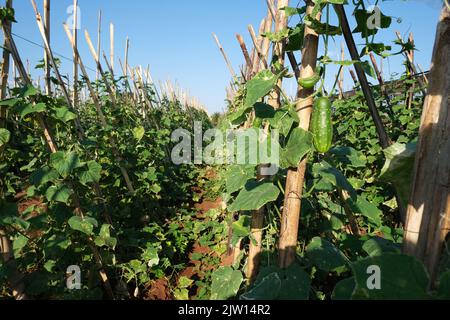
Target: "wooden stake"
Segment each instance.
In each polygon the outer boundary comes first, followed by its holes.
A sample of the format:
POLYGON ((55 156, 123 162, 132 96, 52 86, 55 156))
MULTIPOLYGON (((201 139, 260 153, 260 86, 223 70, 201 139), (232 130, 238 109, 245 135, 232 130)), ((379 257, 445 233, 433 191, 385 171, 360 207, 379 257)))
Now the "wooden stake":
MULTIPOLYGON (((98 24, 97 41, 97 56, 100 56, 101 46, 101 38, 102 16, 102 12, 100 9, 98 16, 98 24)), ((96 73, 96 79, 98 82, 99 78, 99 72, 97 68, 96 73)))
POLYGON ((450 151, 450 78, 450 23, 450 8, 444 6, 439 21, 433 53, 432 69, 430 73, 430 83, 424 105, 414 169, 412 191, 407 213, 407 219, 404 238, 404 252, 414 256, 424 263, 430 275, 430 284, 429 289, 434 289, 439 267, 440 259, 444 244, 450 229, 450 162, 448 158, 450 151))
MULTIPOLYGON (((303 192, 304 181, 307 163, 307 158, 304 158, 296 169, 291 168, 288 171, 285 190, 285 195, 283 211, 281 221, 279 243, 279 266, 282 268, 287 268, 295 261, 298 238, 298 231, 300 216, 301 201, 303 192)), ((307 78, 313 76, 316 68, 319 38, 317 33, 306 25, 304 36, 304 48, 302 54, 302 65, 300 73, 300 78, 307 78)), ((300 120, 300 127, 308 132, 312 112, 313 98, 305 99, 313 94, 313 89, 306 89, 299 87, 298 97, 300 102, 296 106, 300 120)), ((312 1, 306 0, 307 8, 306 14, 312 14, 315 5, 312 1)), ((319 13, 316 20, 320 20, 321 14, 319 13)))
MULTIPOLYGON (((75 45, 74 39, 70 32, 69 27, 64 23, 64 27, 67 36, 69 40, 76 55, 79 65, 84 77, 94 103, 100 122, 105 128, 107 125, 106 119, 101 109, 100 99, 94 89, 90 80, 87 72, 82 61, 77 48, 75 45)), ((122 157, 117 147, 117 143, 113 137, 109 137, 110 141, 113 153, 113 154, 120 169, 128 189, 130 193, 134 193, 134 189, 130 178, 126 169, 120 164, 122 161, 122 157)))
POLYGON ((349 71, 353 81, 356 86, 358 84, 358 80, 353 70, 351 68, 349 71))
POLYGON ((380 86, 380 91, 384 96, 389 107, 389 111, 391 107, 390 97, 386 89, 386 88, 382 74, 379 69, 374 55, 371 51, 370 56, 370 58, 380 86))
MULTIPOLYGON (((355 67, 357 75, 373 120, 375 124, 377 133, 380 141, 381 148, 386 148, 390 146, 392 142, 390 140, 386 132, 386 130, 380 116, 377 108, 375 102, 370 86, 363 68, 360 63, 355 63, 355 67)), ((343 5, 334 5, 335 10, 339 18, 340 24, 343 31, 345 40, 352 60, 356 61, 360 61, 360 57, 346 16, 345 10, 343 5)))
POLYGON ((104 84, 109 94, 112 103, 115 109, 117 106, 115 94, 110 84, 109 85, 109 81, 104 72, 100 62, 99 57, 95 51, 95 50, 88 32, 89 31, 85 30, 85 37, 92 56, 97 65, 97 69, 104 82, 104 84))
MULTIPOLYGON (((24 84, 31 85, 31 80, 26 73, 24 66, 14 41, 11 35, 11 30, 2 20, 2 27, 6 38, 8 38, 11 54, 16 64, 24 84)), ((94 256, 99 272, 101 278, 107 294, 111 299, 115 298, 107 276, 103 268, 103 264, 97 249, 92 238, 89 238, 89 246, 94 256)), ((36 115, 38 122, 42 129, 45 140, 52 154, 58 150, 53 137, 48 127, 45 119, 43 115, 38 112, 36 115)), ((75 190, 72 195, 72 199, 75 209, 75 214, 83 218, 83 212, 80 204, 80 200, 75 190)), ((74 190, 73 184, 69 181, 67 184, 70 189, 74 190)), ((37 9, 35 3, 33 3, 35 8, 37 9)), ((36 104, 36 100, 31 103, 36 104)), ((33 96, 31 99, 34 100, 33 96)))
MULTIPOLYGON (((50 0, 44 0, 44 23, 46 31, 46 37, 50 45, 51 34, 50 29, 51 31, 51 17, 50 13, 51 9, 50 4, 50 0)), ((48 56, 46 51, 44 51, 45 74, 46 90, 46 94, 50 96, 51 94, 51 65, 49 60, 51 58, 48 56)))
POLYGON ((78 110, 78 77, 78 61, 77 57, 75 53, 75 49, 77 48, 78 38, 78 0, 74 0, 74 10, 73 35, 75 47, 73 51, 73 59, 74 63, 73 68, 73 104, 75 109, 78 110))
MULTIPOLYGON (((7 94, 8 82, 10 66, 10 54, 8 49, 9 47, 9 43, 7 37, 5 37, 3 47, 3 58, 1 70, 1 81, 0 96, 0 100, 4 100, 6 98, 7 94)), ((6 125, 6 117, 7 111, 6 107, 0 107, 0 128, 4 128, 6 125)), ((12 0, 6 0, 6 8, 12 8, 12 0)), ((10 21, 6 21, 6 23, 11 30, 12 25, 10 21)))
MULTIPOLYGON (((236 37, 238 41, 245 59, 246 63, 246 70, 248 70, 248 66, 252 66, 252 61, 250 57, 245 43, 243 37, 239 34, 237 34, 236 37)), ((244 78, 247 80, 249 76, 250 75, 245 74, 244 78)))
MULTIPOLYGON (((342 67, 340 71, 339 80, 339 90, 340 94, 339 95, 339 99, 343 99, 344 95, 344 68, 342 67)), ((345 61, 345 52, 344 43, 342 43, 341 46, 341 60, 342 62, 345 61)))
POLYGON ((54 58, 50 45, 47 38, 48 33, 43 23, 42 18, 37 8, 35 0, 31 0, 31 3, 34 9, 36 17, 36 21, 41 35, 49 62, 52 66, 55 74, 58 81, 59 86, 62 92, 67 104, 69 108, 73 110, 77 116, 75 122, 77 128, 79 139, 83 141, 84 133, 84 129, 82 128, 78 113, 78 110, 75 109, 70 97, 68 90, 66 87, 57 65, 54 58))
POLYGON ((236 73, 235 73, 230 61, 219 40, 216 34, 214 33, 212 33, 214 39, 220 51, 221 52, 226 63, 230 73, 234 80, 235 78, 236 80, 236 73))
POLYGON ((428 86, 429 82, 429 81, 421 65, 419 64, 418 63, 418 67, 420 71, 422 74, 424 81, 428 86))
POLYGON ((110 61, 111 69, 113 70, 112 74, 114 74, 114 24, 112 23, 110 23, 110 61))
POLYGON ((267 60, 262 51, 259 45, 258 40, 256 36, 255 32, 252 25, 248 25, 248 28, 253 44, 259 58, 259 61, 261 61, 265 69, 268 69, 268 65, 267 60))

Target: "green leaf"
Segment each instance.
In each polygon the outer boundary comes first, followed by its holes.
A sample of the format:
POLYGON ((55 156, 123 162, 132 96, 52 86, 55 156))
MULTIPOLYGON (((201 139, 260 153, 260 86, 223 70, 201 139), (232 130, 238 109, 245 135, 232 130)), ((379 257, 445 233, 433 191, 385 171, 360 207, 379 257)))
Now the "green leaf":
POLYGON ((363 250, 370 256, 379 256, 383 254, 384 253, 401 253, 401 245, 390 241, 379 237, 375 237, 375 238, 370 239, 363 244, 363 250))
POLYGON ((300 128, 295 128, 290 135, 286 147, 282 150, 281 157, 281 166, 284 168, 294 167, 296 168, 300 162, 312 149, 312 135, 311 133, 300 128))
POLYGON ((72 192, 67 186, 63 185, 58 185, 56 186, 52 186, 47 189, 46 193, 46 197, 49 202, 53 201, 62 203, 69 204, 69 201, 72 194, 72 192))
POLYGON ((145 128, 141 126, 133 129, 133 134, 134 138, 138 141, 141 141, 145 134, 145 128))
POLYGON ((47 183, 48 182, 53 181, 51 182, 56 181, 59 177, 59 175, 57 171, 46 166, 43 167, 37 170, 31 175, 29 180, 34 186, 38 187, 47 183))
POLYGON ((250 80, 248 81, 246 86, 247 90, 247 93, 244 106, 246 108, 251 108, 257 102, 262 98, 268 94, 274 87, 277 82, 278 78, 277 76, 273 74, 270 70, 263 70, 256 75, 250 80))
POLYGON ((240 239, 250 236, 251 232, 250 228, 251 224, 251 217, 247 215, 240 215, 239 220, 232 223, 233 236, 232 241, 232 245, 236 245, 240 239))
POLYGON ((227 194, 231 194, 242 189, 245 185, 250 179, 255 178, 256 170, 256 166, 252 165, 233 165, 228 167, 225 174, 226 188, 227 194))
POLYGON ((376 206, 365 199, 364 196, 358 196, 356 202, 351 199, 348 200, 349 204, 353 211, 361 214, 366 217, 373 223, 377 226, 381 226, 382 224, 382 216, 383 212, 376 206))
POLYGON ((351 300, 356 286, 354 277, 349 277, 351 278, 344 279, 337 283, 333 291, 332 295, 332 299, 335 300, 351 300))
POLYGON ((401 199, 404 205, 409 201, 409 197, 412 184, 412 175, 415 158, 417 143, 414 142, 407 144, 396 143, 384 150, 386 161, 384 166, 381 171, 380 179, 387 182, 393 183, 397 190, 399 191, 401 199))
POLYGON ((41 113, 47 110, 45 103, 36 103, 38 104, 28 103, 30 104, 23 105, 19 105, 15 107, 15 111, 18 113, 21 118, 22 119, 28 115, 30 114, 37 113, 41 113))
POLYGON ((184 276, 183 276, 179 278, 178 283, 178 288, 187 288, 191 286, 194 282, 194 280, 192 280, 184 276))
POLYGON ((11 99, 7 99, 0 101, 0 106, 11 107, 15 106, 20 100, 21 99, 13 98, 9 98, 11 99))
POLYGON ((348 261, 344 254, 331 243, 330 242, 319 237, 315 237, 307 247, 306 251, 306 255, 311 262, 320 269, 328 272, 336 270, 338 268, 346 265, 348 261))
POLYGON ((82 166, 82 164, 78 156, 75 152, 68 152, 58 151, 60 152, 53 153, 50 157, 50 166, 55 169, 63 178, 67 178, 72 172, 75 169, 82 166))
POLYGON ((336 187, 340 188, 344 190, 349 191, 348 192, 352 199, 356 199, 357 197, 356 191, 343 174, 337 169, 333 167, 328 163, 325 160, 320 163, 314 163, 312 171, 314 176, 319 177, 330 183, 336 187))
POLYGON ((361 36, 364 38, 374 35, 378 32, 378 28, 389 28, 392 22, 392 18, 387 16, 380 12, 380 25, 373 28, 369 28, 368 23, 370 21, 376 22, 373 19, 375 12, 369 12, 362 9, 357 9, 354 13, 357 23, 357 27, 353 31, 353 33, 361 33, 361 36))
POLYGON ((375 71, 371 64, 367 61, 361 61, 361 63, 360 63, 363 69, 366 74, 373 78, 377 78, 375 71))
POLYGON ((113 237, 110 236, 110 231, 111 225, 107 224, 105 224, 101 226, 101 228, 99 234, 100 235, 95 238, 95 244, 100 247, 105 246, 106 246, 114 250, 117 244, 117 239, 113 237))
POLYGON ((310 276, 297 264, 295 263, 286 269, 282 269, 272 266, 262 268, 253 286, 244 294, 239 297, 242 300, 308 300, 311 283, 310 276))
POLYGON ((0 129, 0 147, 2 147, 8 143, 10 139, 11 134, 10 133, 7 129, 1 128, 0 129))
POLYGON ((218 270, 214 271, 212 275, 211 293, 210 300, 226 300, 232 298, 236 296, 243 281, 243 277, 241 272, 230 267, 220 267, 218 270))
POLYGON ((64 106, 64 107, 55 108, 54 110, 55 110, 54 118, 63 122, 66 123, 73 120, 77 118, 77 115, 69 110, 68 108, 64 106))
POLYGON ((13 242, 13 248, 15 256, 17 257, 17 253, 19 253, 27 244, 29 239, 23 235, 22 236, 21 234, 17 236, 13 242))
POLYGON ((234 202, 228 207, 231 212, 245 211, 258 210, 266 204, 270 202, 274 201, 279 197, 280 190, 270 182, 258 183, 252 181, 247 183, 245 187, 239 194, 234 202))
POLYGON ((95 219, 91 218, 84 218, 84 219, 78 216, 73 216, 73 217, 69 219, 68 223, 70 227, 74 230, 79 231, 87 235, 93 235, 94 226, 97 226, 97 222, 95 219))
POLYGON ((328 152, 331 154, 335 155, 339 162, 350 165, 355 168, 363 168, 366 166, 366 162, 365 157, 362 153, 351 147, 334 147, 328 152))
POLYGON ((438 293, 438 297, 441 299, 450 299, 450 271, 447 271, 441 276, 439 280, 438 293))
POLYGON ((274 116, 273 118, 269 118, 268 120, 270 124, 274 129, 278 129, 283 136, 288 136, 289 133, 296 119, 292 118, 290 113, 289 110, 283 109, 281 109, 276 111, 274 116))
POLYGON ((80 182, 84 185, 86 185, 93 182, 97 183, 99 182, 101 178, 102 166, 96 162, 94 161, 89 161, 87 164, 87 170, 81 172, 79 175, 80 182))
POLYGON ((425 299, 429 298, 427 294, 427 287, 429 279, 424 266, 414 258, 409 256, 390 253, 386 253, 379 256, 367 258, 356 262, 352 264, 353 273, 355 277, 357 285, 357 291, 368 299, 387 299, 391 300, 414 299, 425 299), (380 270, 381 289, 376 289, 370 290, 367 285, 372 273, 368 273, 369 266, 377 266, 380 270))
POLYGON ((281 288, 281 280, 279 275, 276 271, 265 276, 259 281, 255 283, 251 290, 240 296, 240 300, 274 300, 278 298, 281 288))
POLYGON ((144 252, 142 255, 142 257, 147 263, 148 267, 152 268, 154 266, 158 265, 160 261, 160 259, 158 255, 158 249, 153 247, 148 247, 144 252))

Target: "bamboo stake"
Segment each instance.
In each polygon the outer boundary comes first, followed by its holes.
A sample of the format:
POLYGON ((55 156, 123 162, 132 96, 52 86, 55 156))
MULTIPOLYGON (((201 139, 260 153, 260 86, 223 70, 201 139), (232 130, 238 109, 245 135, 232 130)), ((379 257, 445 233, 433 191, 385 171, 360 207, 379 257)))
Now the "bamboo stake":
POLYGON ((450 46, 448 41, 450 33, 450 8, 444 6, 439 21, 433 53, 433 59, 428 92, 424 105, 414 169, 412 190, 408 208, 404 239, 404 252, 414 256, 424 263, 430 275, 429 289, 434 289, 439 267, 440 258, 450 227, 450 162, 448 158, 450 151, 450 78, 450 46))
MULTIPOLYGON (((11 35, 11 30, 2 20, 2 27, 6 38, 8 38, 11 53, 21 77, 25 84, 31 85, 31 81, 26 72, 14 41, 11 35)), ((93 240, 90 236, 89 241, 89 246, 94 256, 94 258, 99 269, 99 273, 108 296, 113 299, 114 295, 107 276, 103 268, 103 264, 97 249, 93 244, 93 240)), ((36 116, 39 124, 41 126, 45 140, 52 154, 58 151, 52 135, 49 130, 44 117, 39 112, 36 116)), ((84 216, 77 193, 74 190, 72 198, 75 209, 75 214, 81 217, 84 216)), ((70 189, 74 189, 71 182, 67 182, 70 189)), ((31 98, 35 104, 34 98, 31 98)))
POLYGON ((92 43, 91 39, 87 30, 85 30, 85 37, 88 44, 88 46, 96 64, 97 65, 97 69, 104 82, 104 84, 109 94, 111 101, 112 105, 113 103, 114 108, 117 108, 116 98, 113 90, 110 84, 109 85, 109 81, 104 72, 100 62, 99 57, 95 51, 94 47, 92 43))
MULTIPOLYGON (((288 19, 284 8, 289 6, 289 0, 277 0, 277 12, 275 24, 275 33, 281 32, 282 30, 286 28, 288 23, 288 19)), ((276 60, 279 66, 284 66, 285 62, 285 53, 286 41, 281 41, 274 45, 273 53, 274 61, 276 60)), ((271 101, 269 101, 270 106, 275 104, 279 106, 281 103, 280 98, 281 100, 281 95, 279 90, 275 90, 271 96, 271 101)), ((279 89, 281 88, 283 79, 280 77, 277 84, 279 89)))
POLYGON ((384 80, 382 74, 379 69, 374 55, 371 51, 370 56, 370 58, 377 77, 378 83, 379 81, 380 89, 381 93, 383 94, 389 107, 389 110, 391 110, 391 103, 389 95, 386 88, 384 80))
MULTIPOLYGON (((50 29, 51 31, 50 12, 51 9, 50 4, 50 0, 44 0, 44 22, 46 31, 45 35, 48 42, 50 45, 51 34, 50 29)), ((49 97, 52 93, 51 92, 51 73, 50 58, 48 55, 46 50, 45 49, 44 53, 45 73, 46 89, 46 93, 49 97)))
POLYGON ((31 3, 35 12, 37 24, 43 41, 47 56, 53 68, 53 70, 57 78, 59 86, 62 92, 67 104, 69 108, 73 110, 77 116, 75 122, 80 140, 83 140, 84 134, 84 130, 81 125, 79 117, 78 110, 75 109, 70 97, 69 93, 65 85, 56 63, 49 43, 47 37, 48 32, 47 32, 43 23, 41 15, 38 10, 35 0, 31 0, 31 3))
POLYGON ((428 86, 429 82, 429 81, 421 65, 419 64, 418 63, 418 67, 420 71, 422 74, 424 81, 428 86))
MULTIPOLYGON (((67 36, 70 42, 78 60, 80 68, 82 72, 94 103, 101 124, 105 127, 107 126, 107 122, 105 117, 101 109, 101 106, 99 98, 93 87, 88 74, 85 68, 74 41, 73 37, 70 33, 69 27, 64 23, 64 27, 67 36)), ((120 164, 122 161, 122 157, 117 147, 117 143, 113 137, 109 137, 114 157, 115 157, 118 166, 121 171, 123 177, 130 193, 134 193, 134 189, 130 178, 126 169, 120 164)))
MULTIPOLYGON (((75 54, 75 48, 73 51, 73 59, 74 63, 73 68, 73 101, 74 109, 78 110, 78 77, 78 60, 76 55, 75 54)), ((75 46, 77 49, 78 37, 78 0, 74 0, 74 15, 73 30, 73 34, 75 46)))
POLYGON ((214 39, 220 51, 221 52, 226 63, 230 73, 234 80, 235 78, 236 80, 236 73, 235 73, 230 61, 219 40, 216 34, 214 33, 212 33, 214 39))
POLYGON ((114 38, 114 24, 112 23, 110 23, 110 61, 111 69, 113 70, 112 74, 114 74, 114 38))
POLYGON ((272 25, 272 18, 266 18, 261 21, 258 32, 258 36, 257 37, 252 27, 248 27, 254 47, 255 51, 255 58, 253 62, 253 75, 260 71, 262 66, 267 69, 268 65, 267 60, 264 58, 268 56, 268 52, 263 51, 263 45, 269 40, 265 38, 264 39, 263 34, 267 29, 270 24, 270 29, 272 25))
MULTIPOLYGON (((1 81, 0 96, 0 100, 4 100, 6 98, 7 94, 8 81, 10 66, 10 55, 9 50, 5 49, 9 47, 8 40, 5 36, 3 47, 3 58, 1 70, 1 81)), ((6 119, 7 111, 6 107, 0 107, 0 128, 4 128, 6 125, 6 119)), ((12 8, 12 0, 6 0, 6 8, 12 8)), ((5 22, 11 30, 12 25, 11 21, 5 21, 5 22)))
POLYGON ((293 52, 287 52, 287 55, 290 62, 291 66, 293 69, 295 76, 296 79, 298 80, 300 77, 300 70, 299 65, 295 56, 293 52))
MULTIPOLYGON (((342 67, 340 71, 339 80, 339 90, 340 94, 339 95, 339 99, 343 99, 344 95, 344 68, 342 67)), ((344 47, 344 43, 341 43, 341 60, 342 62, 345 61, 345 54, 344 47)))
POLYGON ((268 64, 266 58, 263 53, 258 42, 254 29, 252 25, 248 25, 248 30, 250 34, 253 44, 259 58, 259 61, 261 61, 265 69, 268 69, 268 64))
POLYGON ((107 57, 105 52, 103 50, 103 54, 104 60, 106 64, 110 74, 111 74, 111 87, 115 96, 116 96, 117 89, 115 83, 114 71, 108 61, 108 57, 107 57))
MULTIPOLYGON (((101 40, 102 18, 102 12, 103 11, 99 10, 98 19, 98 23, 97 40, 97 56, 100 56, 101 46, 101 40)), ((99 72, 97 68, 96 73, 96 81, 100 80, 99 79, 99 72)))
POLYGON ((349 71, 353 81, 356 86, 358 84, 358 80, 353 70, 351 68, 349 71))
MULTIPOLYGON (((355 67, 358 78, 370 111, 371 115, 376 127, 377 132, 382 148, 386 148, 390 146, 391 142, 386 132, 385 128, 378 111, 375 102, 370 86, 365 73, 360 63, 356 63, 355 67)), ((338 16, 347 46, 351 56, 351 59, 355 61, 360 61, 360 59, 352 33, 348 22, 344 7, 343 5, 334 5, 335 10, 338 16)))
MULTIPOLYGON (((408 63, 409 69, 410 67, 411 72, 414 76, 418 74, 417 70, 415 66, 411 52, 405 52, 404 55, 406 58, 408 63)), ((421 78, 418 78, 419 85, 423 96, 425 97, 427 93, 426 92, 425 86, 421 78)), ((403 40, 400 33, 397 31, 396 30, 396 35, 398 39, 402 44, 403 42, 403 40)))
MULTIPOLYGON (((236 35, 237 41, 238 41, 245 59, 246 63, 246 70, 248 70, 248 67, 252 65, 252 61, 250 57, 245 43, 243 37, 239 34, 236 35)), ((245 74, 244 77, 247 80, 249 76, 250 75, 245 74)))
MULTIPOLYGON (((17 264, 14 258, 11 242, 5 230, 0 228, 0 256, 5 266, 7 266, 11 271, 8 277, 8 281, 14 297, 17 300, 27 300, 28 298, 25 292, 25 286, 23 280, 23 275, 18 270, 17 264)), ((10 53, 8 49, 10 45, 7 37, 5 36, 3 48, 3 56, 1 80, 1 88, 0 97, 3 101, 6 97, 8 80, 10 65, 10 53)), ((4 128, 6 125, 6 108, 0 107, 0 128, 4 128)), ((12 8, 12 0, 6 0, 6 8, 12 8)), ((10 29, 13 27, 10 21, 4 21, 3 23, 10 29)))
MULTIPOLYGON (((279 246, 279 267, 284 268, 288 267, 295 261, 298 236, 298 232, 302 194, 307 163, 307 158, 304 158, 296 169, 291 168, 288 171, 285 190, 285 197, 280 229, 279 246)), ((300 78, 307 78, 314 75, 316 68, 319 38, 317 33, 306 25, 304 36, 304 48, 302 54, 302 65, 300 73, 300 78)), ((312 112, 313 98, 309 98, 314 89, 305 89, 299 86, 298 97, 300 99, 296 107, 300 120, 300 127, 308 132, 312 112)), ((312 14, 314 6, 312 1, 306 0, 307 8, 306 14, 312 14)), ((321 13, 315 18, 320 21, 321 13)))

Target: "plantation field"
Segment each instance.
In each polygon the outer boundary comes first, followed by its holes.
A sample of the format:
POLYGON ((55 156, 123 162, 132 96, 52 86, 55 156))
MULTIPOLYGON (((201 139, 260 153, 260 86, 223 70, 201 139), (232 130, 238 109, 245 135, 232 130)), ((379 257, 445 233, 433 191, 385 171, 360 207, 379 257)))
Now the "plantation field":
MULTIPOLYGON (((212 35, 231 74, 224 112, 209 113, 199 101, 171 82, 159 83, 141 66, 131 67, 128 62, 128 38, 124 59, 109 58, 96 47, 87 31, 79 34, 77 25, 49 26, 50 0, 31 1, 45 54, 33 71, 25 64, 26 54, 18 49, 14 29, 17 24, 13 0, 6 0, 0 12, 3 33, 0 116, 0 300, 317 300, 450 299, 450 260, 448 234, 450 223, 450 65, 450 7, 447 1, 438 1, 442 12, 437 27, 430 71, 416 64, 414 36, 382 44, 380 33, 390 30, 394 17, 383 14, 383 3, 370 1, 318 0, 308 1, 270 0, 260 2, 268 12, 258 31, 249 26, 250 42, 237 35, 242 57, 240 72, 235 71, 217 35, 212 35), (56 27, 63 29, 73 58, 73 74, 65 76, 49 35, 56 27), (401 73, 386 77, 381 68, 389 57, 402 58, 401 73), (330 47, 342 42, 342 58, 337 60, 330 47), (82 41, 87 43, 91 56, 81 56, 78 45, 82 41), (344 78, 352 82, 352 90, 344 90, 344 78), (97 64, 93 74, 88 62, 97 64), (286 88, 294 83, 293 94, 286 88)), ((111 28, 111 58, 114 54, 114 34, 111 28)))

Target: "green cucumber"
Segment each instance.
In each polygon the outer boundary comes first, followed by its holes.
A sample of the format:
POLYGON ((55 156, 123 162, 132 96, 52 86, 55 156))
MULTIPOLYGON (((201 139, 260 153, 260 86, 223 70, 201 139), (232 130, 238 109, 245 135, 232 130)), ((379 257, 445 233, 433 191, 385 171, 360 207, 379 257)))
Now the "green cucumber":
POLYGON ((306 78, 302 78, 298 80, 299 85, 303 88, 306 89, 312 89, 318 83, 321 78, 319 74, 317 73, 316 72, 313 76, 306 78))
POLYGON ((329 99, 324 97, 322 97, 315 100, 311 123, 311 131, 313 135, 313 139, 316 150, 320 153, 324 153, 328 152, 332 145, 333 135, 333 127, 331 113, 331 103, 329 99))

